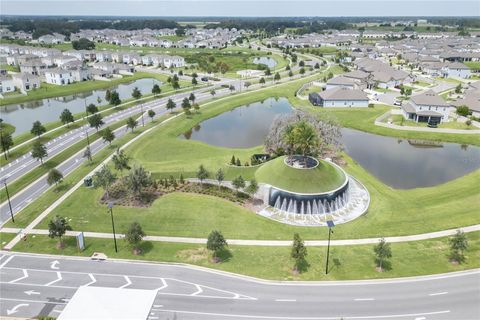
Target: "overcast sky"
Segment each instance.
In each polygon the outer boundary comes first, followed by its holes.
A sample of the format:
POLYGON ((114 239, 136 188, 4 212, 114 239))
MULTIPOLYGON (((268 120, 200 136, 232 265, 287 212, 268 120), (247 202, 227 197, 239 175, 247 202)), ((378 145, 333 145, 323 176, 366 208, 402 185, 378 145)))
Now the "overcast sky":
POLYGON ((179 1, 149 0, 13 0, 0 0, 0 12, 5 15, 85 15, 138 16, 258 16, 480 16, 480 0, 424 0, 420 1, 408 0, 376 0, 372 1, 354 0, 287 0, 223 0, 219 1, 203 0, 183 0, 179 1))

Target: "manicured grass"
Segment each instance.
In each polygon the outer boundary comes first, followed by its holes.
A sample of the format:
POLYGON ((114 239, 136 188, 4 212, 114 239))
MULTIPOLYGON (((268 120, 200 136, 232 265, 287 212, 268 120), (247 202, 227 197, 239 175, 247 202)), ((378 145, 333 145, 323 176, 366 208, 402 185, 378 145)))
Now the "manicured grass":
POLYGON ((416 81, 413 83, 419 86, 426 87, 427 87, 431 85, 430 83, 421 81, 416 81))
POLYGON ((15 233, 6 233, 0 232, 0 248, 2 248, 12 240, 16 235, 15 233))
MULTIPOLYGON (((81 82, 76 82, 69 85, 60 86, 44 83, 42 83, 40 88, 35 90, 29 91, 27 95, 13 97, 0 100, 0 106, 4 105, 20 103, 28 101, 37 100, 47 98, 63 96, 76 94, 80 92, 89 91, 108 88, 119 84, 133 81, 144 78, 154 78, 165 83, 168 76, 162 74, 141 72, 137 72, 130 76, 124 76, 120 79, 115 79, 108 81, 93 80, 81 82)), ((182 87, 190 84, 184 81, 179 81, 182 87)), ((163 87, 168 85, 166 83, 162 88, 163 92, 163 87)))
MULTIPOLYGON (((393 115, 388 118, 384 120, 391 120, 393 124, 403 126, 426 127, 428 127, 428 124, 424 122, 417 122, 410 120, 405 120, 403 116, 401 115, 393 115)), ((479 129, 471 125, 469 127, 468 125, 462 122, 452 121, 448 122, 444 122, 438 125, 438 128, 441 128, 458 129, 466 130, 479 129)))
POLYGON ((475 70, 480 70, 480 61, 468 61, 463 63, 468 66, 470 69, 475 70))
POLYGON ((0 64, 0 69, 4 69, 11 72, 20 72, 20 68, 17 66, 13 66, 6 64, 2 64, 1 66, 0 64))
POLYGON ((286 157, 282 156, 268 162, 257 169, 255 176, 258 182, 269 184, 278 188, 288 191, 300 193, 319 193, 331 191, 340 187, 345 181, 346 177, 341 171, 332 165, 325 161, 320 161, 319 165, 312 169, 296 169, 285 164, 284 161, 286 157))
POLYGON ((373 245, 367 245, 330 247, 330 262, 329 274, 325 276, 326 247, 308 247, 306 260, 309 265, 297 276, 292 276, 293 261, 290 257, 290 247, 273 247, 229 246, 228 251, 221 254, 224 259, 222 263, 212 264, 210 255, 202 245, 146 241, 142 243, 142 255, 133 255, 131 249, 124 240, 118 240, 119 252, 115 254, 112 239, 102 239, 86 238, 86 249, 82 252, 77 251, 75 237, 66 237, 65 241, 67 245, 63 250, 55 249, 56 239, 51 239, 43 235, 29 236, 27 240, 20 242, 14 247, 14 251, 81 256, 91 256, 94 252, 102 252, 111 258, 137 259, 154 261, 187 263, 266 279, 287 280, 343 280, 388 278, 435 274, 476 268, 480 267, 480 232, 468 233, 470 247, 466 252, 466 262, 459 265, 450 264, 448 257, 449 251, 448 238, 391 244, 393 256, 390 261, 390 270, 380 273, 375 271, 375 258, 373 252, 373 245))

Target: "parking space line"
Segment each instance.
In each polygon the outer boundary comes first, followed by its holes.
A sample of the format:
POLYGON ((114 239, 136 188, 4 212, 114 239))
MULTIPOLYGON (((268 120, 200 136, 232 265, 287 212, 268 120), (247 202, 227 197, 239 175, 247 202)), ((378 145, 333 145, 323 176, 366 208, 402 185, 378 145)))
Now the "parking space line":
POLYGON ((26 278, 28 278, 28 273, 26 269, 22 269, 23 273, 23 276, 13 280, 9 282, 8 283, 12 284, 17 282, 26 278))
POLYGON ((46 284, 45 285, 45 286, 49 286, 63 279, 62 278, 62 277, 60 272, 56 272, 57 276, 57 279, 54 280, 46 284))

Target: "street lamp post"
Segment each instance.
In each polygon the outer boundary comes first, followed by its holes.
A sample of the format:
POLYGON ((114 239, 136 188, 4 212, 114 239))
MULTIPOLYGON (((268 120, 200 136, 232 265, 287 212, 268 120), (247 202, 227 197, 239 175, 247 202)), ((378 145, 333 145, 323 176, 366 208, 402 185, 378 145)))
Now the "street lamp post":
POLYGON ((141 114, 142 126, 144 126, 144 116, 143 107, 143 103, 139 106, 141 106, 141 114))
POLYGON ((117 244, 116 239, 115 228, 114 224, 113 211, 113 202, 109 202, 108 205, 108 207, 110 211, 112 223, 113 235, 114 240, 115 252, 118 252, 117 244))
POLYGON ((326 268, 325 273, 328 274, 329 257, 330 245, 331 234, 332 234, 333 232, 332 228, 336 225, 330 220, 327 221, 328 231, 328 238, 327 253, 326 264, 326 268))
POLYGON ((13 223, 15 222, 14 219, 13 212, 9 195, 7 184, 7 178, 3 178, 2 181, 5 187, 7 198, 9 206, 10 211, 11 219, 13 223))

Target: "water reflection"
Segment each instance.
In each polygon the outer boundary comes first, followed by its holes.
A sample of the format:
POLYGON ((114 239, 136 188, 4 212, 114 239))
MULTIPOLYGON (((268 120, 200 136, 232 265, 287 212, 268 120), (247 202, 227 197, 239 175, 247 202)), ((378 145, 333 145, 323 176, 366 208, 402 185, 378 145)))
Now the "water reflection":
POLYGON ((272 58, 267 56, 262 56, 264 57, 258 57, 254 58, 253 63, 256 64, 263 64, 271 68, 275 67, 277 64, 276 60, 272 58))
MULTIPOLYGON (((363 167, 383 182, 391 187, 403 189, 432 186, 452 180, 480 168, 480 147, 449 143, 426 142, 422 141, 401 139, 376 135, 345 128, 342 132, 346 152, 363 167)), ((236 148, 244 148, 262 145, 265 137, 276 114, 292 112, 292 108, 287 99, 283 98, 276 100, 272 98, 264 101, 240 107, 203 122, 198 126, 184 134, 182 138, 201 141, 216 146, 236 148)))
MULTIPOLYGON (((14 125, 16 128, 14 135, 29 131, 33 122, 38 120, 44 123, 58 121, 61 113, 65 108, 69 109, 73 114, 85 111, 85 105, 92 103, 97 104, 106 104, 105 99, 106 88, 101 90, 89 91, 61 97, 50 98, 17 104, 4 106, 0 107, 1 117, 5 122, 14 125)), ((131 94, 134 87, 138 87, 142 94, 150 93, 154 84, 162 85, 159 80, 148 78, 143 78, 132 82, 111 87, 110 90, 115 90, 119 93, 120 99, 124 99, 131 98, 131 94)))

